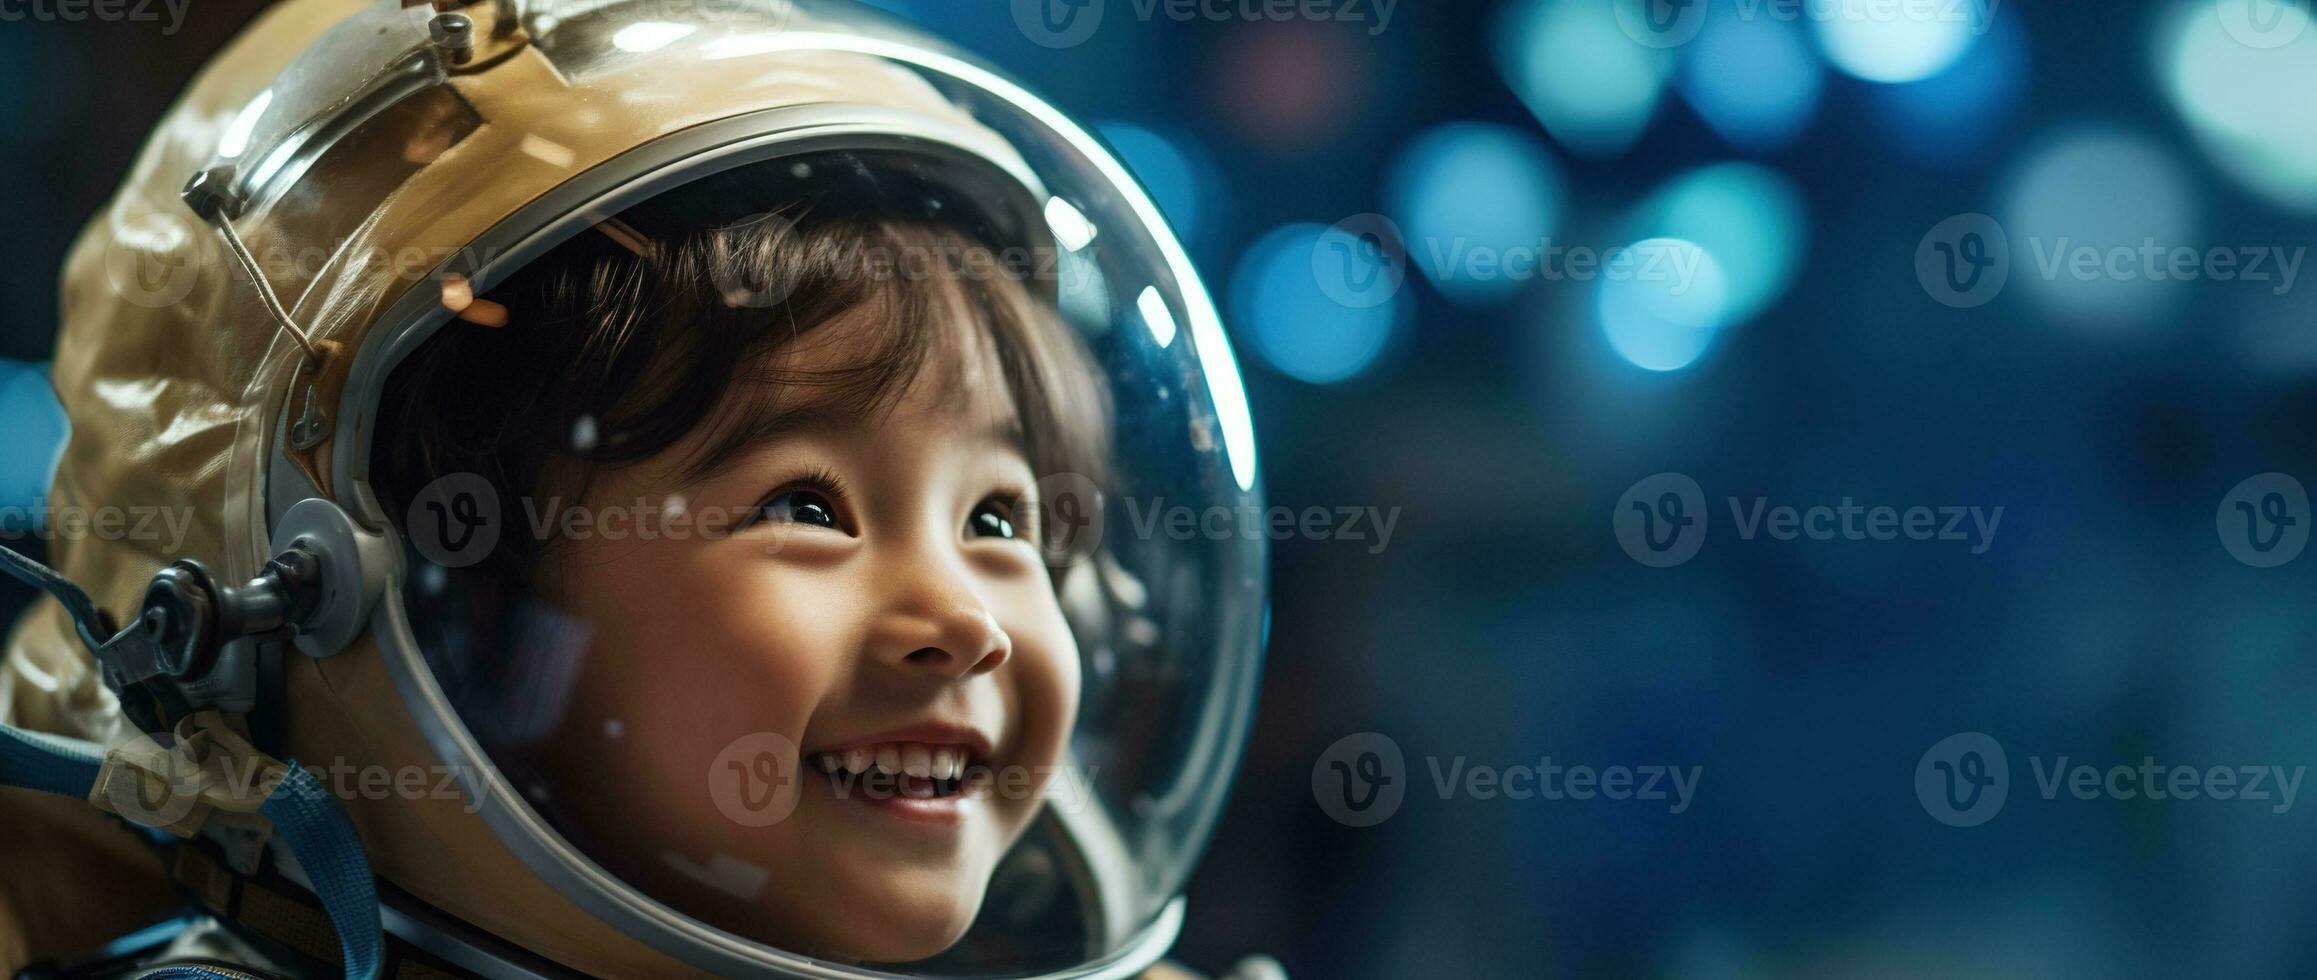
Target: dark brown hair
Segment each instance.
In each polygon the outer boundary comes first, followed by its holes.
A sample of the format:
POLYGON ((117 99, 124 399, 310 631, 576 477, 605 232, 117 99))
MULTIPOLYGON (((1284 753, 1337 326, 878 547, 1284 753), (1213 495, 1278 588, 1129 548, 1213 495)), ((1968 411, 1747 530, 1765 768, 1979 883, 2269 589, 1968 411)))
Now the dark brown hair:
MULTIPOLYGON (((769 398, 725 398, 735 384, 805 385, 842 410, 873 413, 890 407, 912 384, 956 382, 947 373, 977 335, 995 355, 1016 408, 1034 474, 1077 473, 1099 480, 1107 453, 1108 399, 1084 346, 1046 298, 1053 284, 1025 280, 964 229, 918 215, 853 213, 827 219, 805 214, 760 216, 658 242, 617 221, 560 245, 484 297, 507 307, 509 323, 494 329, 453 319, 396 370, 379 410, 372 476, 382 502, 396 518, 423 487, 448 474, 475 473, 490 481, 509 515, 524 502, 575 488, 547 485, 551 474, 586 473, 655 456, 704 424, 713 426, 704 451, 684 462, 693 475, 715 468, 768 422, 769 398), (860 312, 871 340, 853 362, 819 373, 783 368, 777 353, 833 322, 860 312)), ((504 535, 486 567, 501 573, 528 574, 545 544, 521 533, 504 535)))

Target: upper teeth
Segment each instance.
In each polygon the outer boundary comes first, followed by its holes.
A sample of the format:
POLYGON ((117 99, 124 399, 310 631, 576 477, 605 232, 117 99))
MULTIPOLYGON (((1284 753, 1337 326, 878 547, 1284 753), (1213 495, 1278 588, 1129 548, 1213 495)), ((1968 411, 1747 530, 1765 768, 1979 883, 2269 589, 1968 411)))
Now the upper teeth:
POLYGON ((967 762, 967 750, 957 746, 941 746, 918 743, 885 743, 876 745, 859 747, 840 752, 821 753, 817 758, 822 770, 833 773, 841 770, 860 776, 874 770, 889 776, 905 774, 918 778, 955 779, 962 776, 967 762))

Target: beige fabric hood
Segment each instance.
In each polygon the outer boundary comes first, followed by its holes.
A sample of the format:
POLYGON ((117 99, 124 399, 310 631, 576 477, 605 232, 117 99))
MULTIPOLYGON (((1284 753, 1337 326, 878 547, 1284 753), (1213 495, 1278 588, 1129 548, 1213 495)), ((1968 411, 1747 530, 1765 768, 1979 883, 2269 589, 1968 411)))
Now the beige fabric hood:
MULTIPOLYGON (((530 4, 519 19, 499 0, 452 8, 472 19, 470 49, 460 55, 422 43, 431 9, 333 0, 288 0, 262 15, 202 71, 160 123, 117 193, 75 242, 62 276, 62 322, 53 382, 72 423, 51 503, 182 515, 186 530, 179 548, 137 536, 55 540, 51 562, 116 618, 133 611, 152 574, 178 557, 199 558, 224 581, 247 581, 268 559, 267 480, 286 423, 311 397, 322 412, 337 413, 352 364, 381 313, 411 290, 437 290, 436 266, 520 208, 619 155, 709 122, 786 107, 843 102, 920 115, 967 130, 973 126, 919 78, 863 53, 818 49, 809 15, 768 3, 720 14, 728 58, 655 63, 653 28, 603 49, 552 52, 529 32, 556 20, 592 16, 610 4, 530 4), (316 364, 274 321, 220 239, 179 197, 190 176, 223 160, 235 164, 245 200, 232 220, 284 303, 326 356, 316 364), (337 131, 318 131, 301 115, 307 107, 341 114, 337 131), (383 53, 386 64, 363 66, 356 59, 383 53)), ((540 881, 459 800, 345 800, 379 874, 420 899, 563 963, 614 976, 695 975, 699 972, 607 929, 540 881)), ((315 765, 425 766, 435 762, 368 635, 333 658, 286 657, 286 756, 315 765)), ((0 721, 110 743, 123 737, 121 715, 58 605, 44 601, 17 625, 0 669, 0 721)), ((286 455, 324 496, 335 478, 327 440, 286 455)))

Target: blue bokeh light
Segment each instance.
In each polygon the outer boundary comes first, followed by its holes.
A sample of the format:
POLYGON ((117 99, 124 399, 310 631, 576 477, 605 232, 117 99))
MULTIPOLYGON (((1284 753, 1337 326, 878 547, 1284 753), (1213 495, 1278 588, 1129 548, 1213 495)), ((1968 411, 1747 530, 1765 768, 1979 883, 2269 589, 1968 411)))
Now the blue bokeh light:
POLYGON ((1612 348, 1628 362, 1650 371, 1669 372, 1688 367, 1706 353, 1728 319, 1728 294, 1722 266, 1709 251, 1695 243, 1673 238, 1651 238, 1628 246, 1625 272, 1606 267, 1600 280, 1596 309, 1602 329, 1612 348))
POLYGON ((1784 293, 1801 267, 1807 231, 1807 213, 1801 192, 1785 176, 1753 163, 1731 162, 1704 167, 1672 179, 1636 209, 1632 230, 1635 237, 1679 239, 1696 243, 1714 258, 1726 282, 1726 319, 1733 324, 1754 316, 1784 293))
POLYGON ((1405 297, 1385 267, 1344 230, 1300 222, 1272 230, 1249 247, 1234 269, 1231 290, 1231 311, 1264 362, 1284 374, 1309 383, 1326 384, 1349 380, 1367 371, 1387 347, 1404 312, 1405 297), (1390 290, 1372 305, 1361 305, 1377 290, 1390 290), (1322 285, 1321 275, 1339 275, 1346 281, 1322 285), (1347 289, 1362 303, 1342 302, 1347 289))
POLYGON ((1916 81, 1875 87, 1871 94, 1873 109, 1869 117, 1898 150, 1919 161, 1944 166, 1968 162, 1991 143, 1993 137, 2014 115, 2027 88, 2030 60, 2024 31, 2013 17, 1996 17, 1986 35, 1945 71, 1916 81))
POLYGON ((1492 32, 1496 63, 1501 76, 1555 138, 1576 153, 1594 158, 1622 153, 1645 128, 1661 98, 1674 63, 1671 52, 1639 44, 1619 26, 1612 4, 1595 0, 1515 0, 1502 10, 1492 32))
POLYGON ((9 423, 0 429, 0 532, 25 533, 38 529, 33 518, 47 497, 58 460, 64 448, 68 424, 47 375, 47 365, 0 360, 0 417, 9 423))
POLYGON ((2243 4, 2227 4, 2217 11, 2211 3, 2182 3, 2159 24, 2158 73, 2168 95, 2213 161, 2237 180, 2276 203, 2306 211, 2317 211, 2317 125, 2312 125, 2311 100, 2317 97, 2317 26, 2305 4, 2259 0, 2270 17, 2254 18, 2243 4))
POLYGON ((1754 152, 1771 152, 1788 146, 1802 133, 1817 110, 1823 87, 1823 71, 1800 28, 1791 22, 1767 17, 1720 16, 1709 19, 1689 47, 1687 64, 1679 82, 1684 96, 1711 128, 1735 146, 1754 152))
POLYGON ((1986 28, 1977 3, 1892 3, 1887 0, 1824 0, 1807 5, 1816 35, 1830 62, 1840 71, 1868 81, 1890 83, 1915 81, 1937 74, 1954 64, 1986 28))
POLYGON ((2176 308, 2185 284, 2161 259, 2178 250, 2204 251, 2198 237, 2198 206, 2186 177, 2172 156, 2147 138, 2121 129, 2081 127, 2065 130, 2021 156, 2003 182, 1998 217, 2009 240, 2009 280, 2058 320, 2111 327, 2152 323, 2176 308))
POLYGON ((1213 196, 1214 168, 1187 135, 1171 131, 1163 133, 1145 125, 1115 121, 1100 123, 1096 128, 1148 190, 1183 242, 1194 243, 1205 241, 1210 200, 1213 196))
POLYGON ((1559 167, 1544 144, 1519 130, 1492 124, 1454 123, 1423 132, 1404 149, 1390 171, 1385 194, 1390 214, 1401 227, 1409 257, 1447 298, 1463 306, 1486 306, 1516 294, 1524 282, 1493 263, 1475 258, 1542 246, 1558 223, 1565 193, 1559 167))

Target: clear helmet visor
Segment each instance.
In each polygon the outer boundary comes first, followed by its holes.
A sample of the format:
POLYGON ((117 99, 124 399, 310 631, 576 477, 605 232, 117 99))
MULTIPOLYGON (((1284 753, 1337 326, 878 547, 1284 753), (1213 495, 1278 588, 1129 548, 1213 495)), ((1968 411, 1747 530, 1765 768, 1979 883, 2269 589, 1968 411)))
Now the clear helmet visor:
POLYGON ((574 79, 676 71, 702 58, 764 58, 767 72, 813 64, 891 89, 855 104, 811 104, 801 124, 724 120, 731 136, 591 173, 592 189, 504 227, 505 246, 466 249, 469 278, 441 303, 402 304, 364 348, 377 405, 355 481, 403 545, 382 641, 437 748, 487 770, 475 783, 501 836, 609 921, 702 967, 725 972, 971 976, 1095 972, 1163 931, 1222 804, 1250 719, 1266 611, 1263 537, 1240 526, 1259 498, 1245 397, 1212 304, 1148 198, 1096 142, 1044 104, 964 62, 850 24, 848 8, 807 6, 675 21, 613 5, 531 21, 532 41, 574 79))

